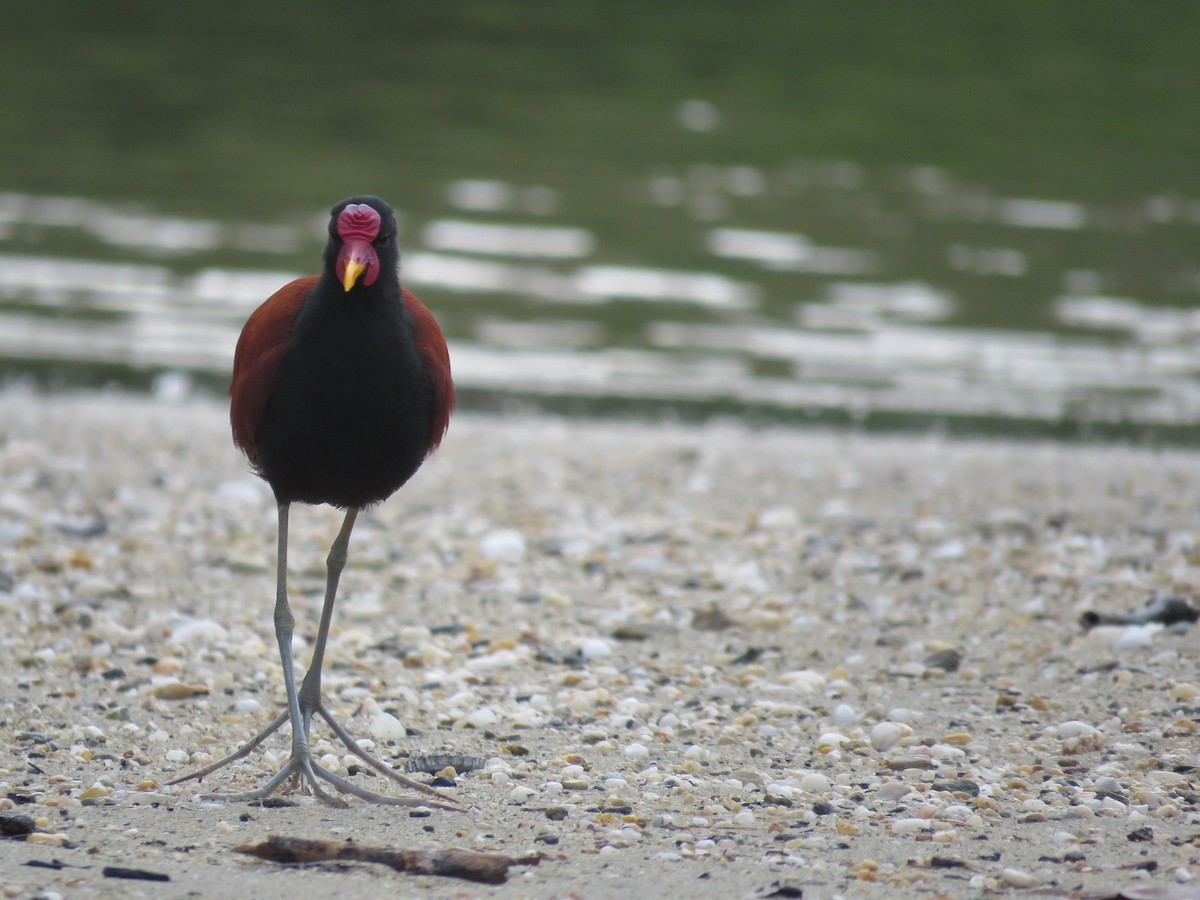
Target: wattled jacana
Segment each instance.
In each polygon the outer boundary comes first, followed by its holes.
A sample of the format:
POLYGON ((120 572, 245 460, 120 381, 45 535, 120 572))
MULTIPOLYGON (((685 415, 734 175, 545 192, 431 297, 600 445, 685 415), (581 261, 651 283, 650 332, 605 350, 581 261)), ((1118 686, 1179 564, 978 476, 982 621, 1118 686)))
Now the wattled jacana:
POLYGON ((366 800, 397 805, 442 805, 423 800, 389 797, 360 787, 323 768, 313 758, 309 745, 311 719, 319 714, 353 754, 384 775, 408 787, 440 797, 434 790, 404 777, 361 749, 324 706, 321 697, 321 671, 337 589, 353 527, 361 509, 383 501, 405 483, 443 439, 455 401, 447 345, 433 315, 415 296, 399 285, 397 223, 392 209, 378 197, 358 195, 332 207, 322 275, 294 280, 275 293, 248 318, 237 343, 230 391, 233 439, 274 493, 278 508, 277 588, 274 619, 289 708, 237 752, 171 783, 202 777, 249 753, 286 721, 291 721, 292 741, 289 763, 259 789, 219 797, 228 800, 256 800, 268 796, 288 778, 327 802, 342 804, 319 786, 318 779, 366 800), (311 665, 298 689, 292 662, 293 617, 287 600, 287 516, 292 503, 327 504, 346 510, 344 521, 328 555, 326 592, 311 665))

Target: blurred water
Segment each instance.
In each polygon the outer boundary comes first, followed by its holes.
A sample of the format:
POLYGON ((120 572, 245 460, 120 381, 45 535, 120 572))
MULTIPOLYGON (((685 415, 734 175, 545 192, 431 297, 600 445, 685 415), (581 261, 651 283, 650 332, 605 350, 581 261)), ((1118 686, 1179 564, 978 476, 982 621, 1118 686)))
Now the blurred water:
POLYGON ((1197 414, 1200 266, 1200 125, 1191 100, 1200 72, 1194 41, 1200 6, 1153 17, 1139 8, 1007 0, 962 3, 750 4, 698 0, 687 8, 614 0, 602 5, 480 0, 428 5, 405 0, 363 7, 370 28, 347 28, 342 10, 314 4, 283 18, 270 8, 236 3, 85 5, 49 1, 10 9, 0 48, 15 89, 0 94, 0 373, 55 384, 127 383, 182 397, 193 385, 223 391, 240 323, 281 283, 317 268, 329 205, 348 193, 378 192, 401 214, 402 280, 429 304, 446 330, 465 407, 523 403, 589 413, 681 414, 1050 434, 1153 435, 1190 442, 1197 414), (55 21, 55 54, 26 38, 55 21))
MULTIPOLYGON (((829 247, 803 233, 744 227, 725 202, 743 193, 767 193, 780 174, 745 166, 709 172, 704 195, 722 199, 680 222, 679 241, 699 245, 709 266, 690 269, 616 264, 593 229, 578 223, 528 221, 551 216, 567 198, 553 187, 524 188, 502 182, 461 179, 444 185, 444 207, 423 218, 405 211, 403 281, 435 307, 450 334, 455 377, 466 397, 482 403, 516 396, 532 402, 594 402, 596 410, 651 405, 779 419, 824 419, 893 424, 965 423, 976 428, 1185 428, 1200 417, 1200 310, 1163 308, 1102 293, 1103 273, 1067 265, 1046 274, 1044 233, 1100 236, 1117 227, 1131 253, 1165 227, 1200 235, 1200 204, 1149 198, 1135 208, 1105 210, 1069 200, 993 197, 978 188, 957 188, 950 174, 914 169, 889 198, 890 215, 905 218, 910 235, 929 223, 954 222, 953 236, 917 275, 901 264, 906 238, 869 228, 880 205, 875 173, 845 163, 810 167, 836 182, 820 185, 860 215, 858 241, 829 247), (1058 288, 1027 311, 1025 327, 1010 327, 1003 318, 964 323, 970 285, 1002 282, 1013 293, 1037 295, 1031 272, 1058 288)), ((75 381, 183 373, 217 385, 227 376, 238 332, 248 313, 277 287, 303 271, 262 265, 274 256, 318 258, 324 232, 323 212, 292 221, 229 222, 187 218, 93 199, 9 194, 0 197, 0 356, 8 372, 57 370, 75 381), (82 238, 131 261, 100 261, 58 250, 82 238), (196 267, 196 259, 232 248, 247 257, 242 267, 196 267)), ((696 199, 685 178, 667 188, 660 174, 630 181, 628 215, 645 206, 683 207, 696 199)), ((160 382, 178 394, 176 376, 160 382)))

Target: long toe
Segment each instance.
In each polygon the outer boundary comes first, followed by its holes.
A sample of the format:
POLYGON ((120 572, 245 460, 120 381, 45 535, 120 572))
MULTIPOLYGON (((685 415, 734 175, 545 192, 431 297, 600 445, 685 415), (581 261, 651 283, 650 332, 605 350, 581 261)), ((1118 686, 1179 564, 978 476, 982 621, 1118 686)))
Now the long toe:
MULTIPOLYGON (((351 795, 371 803, 404 807, 425 806, 449 811, 464 812, 464 808, 447 801, 443 794, 397 771, 364 750, 322 704, 318 703, 312 711, 304 714, 306 725, 313 712, 327 723, 334 734, 352 754, 376 771, 420 796, 390 796, 360 786, 318 764, 309 748, 306 734, 303 741, 294 741, 288 763, 260 788, 242 792, 204 794, 205 799, 233 802, 250 802, 264 800, 290 781, 292 790, 312 795, 324 803, 340 807, 348 806, 345 800, 325 789, 320 782, 326 782, 342 794, 351 795)), ((208 766, 172 780, 168 784, 175 785, 191 780, 198 780, 246 756, 259 746, 290 717, 285 711, 253 738, 235 751, 208 766)))

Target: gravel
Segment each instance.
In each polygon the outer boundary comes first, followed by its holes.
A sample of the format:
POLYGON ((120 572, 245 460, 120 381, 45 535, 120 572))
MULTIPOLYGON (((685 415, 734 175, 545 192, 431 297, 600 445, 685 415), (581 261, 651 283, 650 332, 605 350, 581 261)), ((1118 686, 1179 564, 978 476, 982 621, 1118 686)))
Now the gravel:
MULTIPOLYGON (((276 716, 283 698, 272 628, 274 501, 229 444, 225 408, 206 399, 174 404, 110 394, 40 397, 10 389, 0 402, 0 813, 32 820, 34 834, 0 844, 5 896, 40 896, 83 888, 92 896, 125 896, 100 867, 125 862, 171 877, 155 893, 277 897, 417 889, 412 879, 366 865, 281 868, 228 852, 273 833, 402 847, 459 846, 544 859, 488 893, 514 897, 653 895, 658 897, 803 895, 958 896, 988 892, 1096 893, 1160 883, 1184 897, 1198 872, 1200 678, 1188 623, 1080 626, 1083 612, 1127 613, 1162 595, 1194 598, 1200 573, 1200 480, 1194 455, 1137 448, 865 436, 824 432, 456 416, 444 447, 399 495, 363 516, 355 533, 327 655, 325 691, 331 710, 376 754, 403 771, 412 757, 469 761, 435 773, 448 798, 472 810, 415 815, 354 801, 343 811, 284 793, 285 805, 206 802, 199 790, 243 790, 262 782, 287 755, 287 729, 201 787, 165 783, 232 750, 276 716), (21 867, 34 859, 84 868, 21 867)), ((327 551, 341 521, 336 510, 299 508, 292 512, 291 587, 301 665, 314 639, 327 551)), ((389 787, 314 725, 321 763, 375 790, 389 787)), ((423 876, 428 895, 455 897, 463 883, 423 876)))

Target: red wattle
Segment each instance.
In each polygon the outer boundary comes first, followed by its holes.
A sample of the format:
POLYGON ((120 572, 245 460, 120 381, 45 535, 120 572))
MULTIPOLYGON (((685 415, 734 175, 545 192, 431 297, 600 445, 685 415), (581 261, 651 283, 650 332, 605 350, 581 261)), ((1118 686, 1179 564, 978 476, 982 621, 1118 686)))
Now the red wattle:
POLYGON ((336 274, 340 282, 344 278, 347 261, 354 260, 365 266, 365 271, 359 283, 368 286, 374 283, 379 273, 380 265, 376 252, 370 243, 360 238, 351 238, 345 242, 339 253, 336 264, 336 274))

